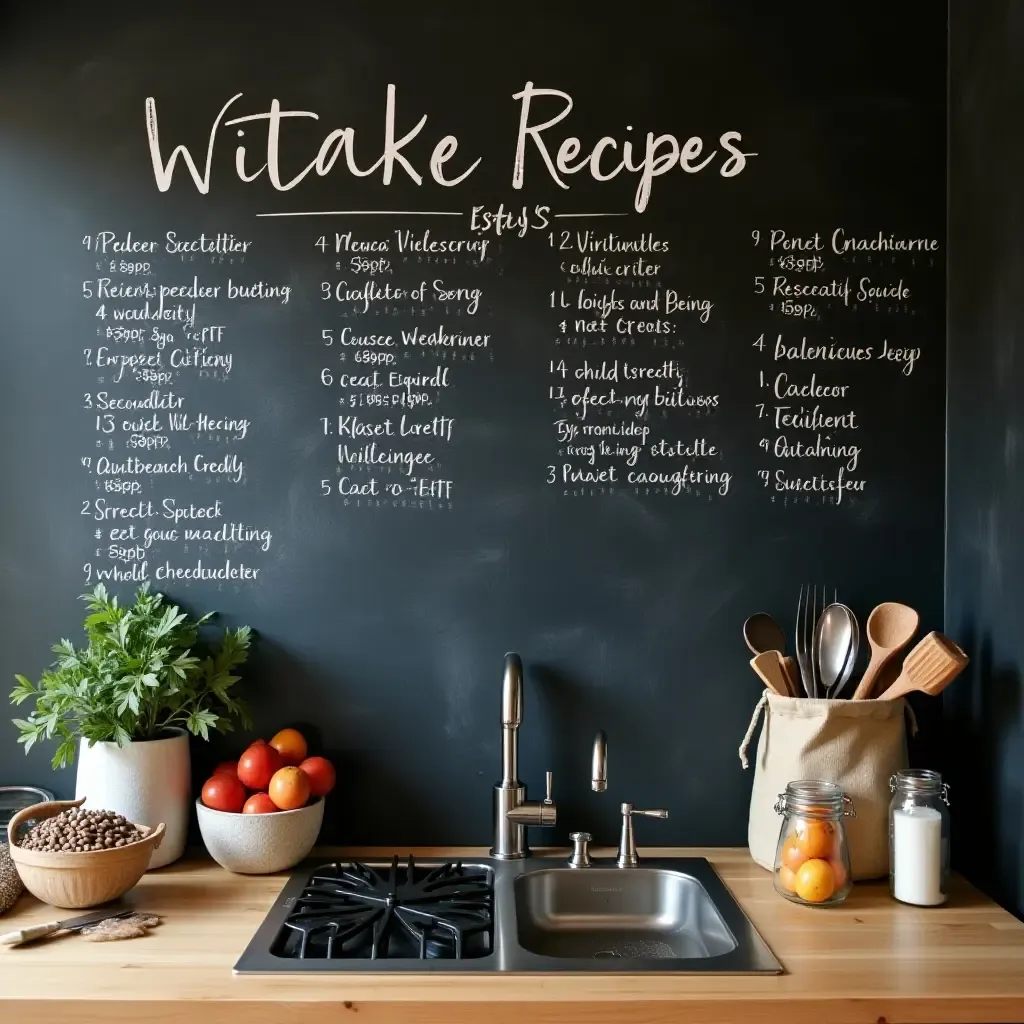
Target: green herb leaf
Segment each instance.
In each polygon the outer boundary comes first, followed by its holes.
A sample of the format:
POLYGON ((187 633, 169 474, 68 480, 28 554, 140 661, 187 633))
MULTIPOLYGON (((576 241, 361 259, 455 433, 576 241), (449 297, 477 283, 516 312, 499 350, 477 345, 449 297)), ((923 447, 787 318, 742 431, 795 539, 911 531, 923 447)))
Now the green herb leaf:
POLYGON ((21 743, 28 749, 46 738, 59 740, 53 759, 54 767, 65 767, 73 762, 79 738, 91 743, 110 740, 119 744, 156 736, 167 724, 185 724, 192 734, 208 738, 211 730, 228 731, 236 718, 248 725, 248 710, 231 694, 240 677, 233 671, 247 660, 251 633, 247 626, 224 633, 212 649, 200 643, 199 628, 212 618, 213 612, 194 620, 144 583, 136 592, 133 605, 124 606, 101 584, 82 597, 89 611, 84 621, 86 644, 78 649, 66 638, 52 648, 57 659, 35 683, 20 675, 10 695, 11 704, 35 703, 29 718, 13 720, 21 743))

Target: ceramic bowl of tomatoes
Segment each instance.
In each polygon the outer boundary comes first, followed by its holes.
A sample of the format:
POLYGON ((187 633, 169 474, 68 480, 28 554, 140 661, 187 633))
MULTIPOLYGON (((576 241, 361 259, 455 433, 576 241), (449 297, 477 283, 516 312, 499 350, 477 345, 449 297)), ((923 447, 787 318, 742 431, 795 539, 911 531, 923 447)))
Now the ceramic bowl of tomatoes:
POLYGON ((294 866, 311 852, 319 833, 324 814, 324 798, 336 785, 335 768, 324 756, 309 756, 307 742, 299 731, 291 728, 279 731, 269 742, 258 738, 234 761, 220 763, 204 784, 196 804, 199 827, 205 844, 213 859, 230 871, 248 874, 274 873, 294 866))
POLYGON ((318 796, 301 808, 273 813, 238 813, 216 810, 205 805, 201 798, 195 802, 200 830, 206 849, 215 861, 229 871, 242 874, 268 874, 292 868, 310 854, 317 840, 323 820, 324 799, 318 796))

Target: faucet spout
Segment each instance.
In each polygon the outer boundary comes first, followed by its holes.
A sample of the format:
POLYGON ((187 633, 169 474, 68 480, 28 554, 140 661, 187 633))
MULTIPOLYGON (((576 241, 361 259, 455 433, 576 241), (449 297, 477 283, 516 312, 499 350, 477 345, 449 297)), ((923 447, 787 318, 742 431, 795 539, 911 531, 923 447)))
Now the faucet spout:
POLYGON ((511 788, 519 785, 518 776, 518 730, 522 722, 523 706, 522 664, 519 655, 513 651, 505 654, 505 664, 501 700, 502 750, 502 787, 511 788))
POLYGON ((597 792, 603 792, 607 791, 608 777, 607 754, 608 745, 606 733, 600 729, 595 736, 592 754, 592 791, 597 792))
POLYGON ((518 731, 522 722, 523 708, 523 673, 521 659, 517 653, 509 652, 505 656, 501 698, 502 758, 502 779, 493 788, 493 819, 494 839, 490 854, 497 859, 512 860, 530 856, 526 833, 528 827, 549 827, 557 824, 557 807, 552 797, 552 773, 547 771, 545 799, 541 801, 527 801, 525 785, 518 778, 518 731))

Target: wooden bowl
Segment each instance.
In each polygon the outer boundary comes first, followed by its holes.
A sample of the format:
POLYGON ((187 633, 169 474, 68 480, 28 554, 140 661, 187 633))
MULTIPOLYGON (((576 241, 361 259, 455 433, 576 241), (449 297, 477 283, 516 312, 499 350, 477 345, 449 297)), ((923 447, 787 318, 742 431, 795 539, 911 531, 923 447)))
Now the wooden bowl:
POLYGON ((166 829, 162 822, 152 829, 140 825, 134 826, 145 835, 143 839, 123 847, 97 851, 73 852, 47 852, 23 849, 15 840, 23 822, 32 819, 42 820, 83 804, 85 797, 74 801, 55 801, 33 805, 21 811, 12 818, 8 826, 9 851, 26 889, 40 900, 57 908, 80 909, 101 905, 117 898, 135 886, 147 869, 152 853, 161 843, 166 829))

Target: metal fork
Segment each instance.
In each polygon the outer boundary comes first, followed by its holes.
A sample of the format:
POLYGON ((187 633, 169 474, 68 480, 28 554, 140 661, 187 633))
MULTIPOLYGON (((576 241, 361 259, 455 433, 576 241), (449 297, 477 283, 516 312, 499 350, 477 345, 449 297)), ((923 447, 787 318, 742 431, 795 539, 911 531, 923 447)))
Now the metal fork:
MULTIPOLYGON (((827 587, 822 587, 819 605, 817 585, 801 585, 798 601, 796 635, 796 655, 803 688, 808 697, 818 697, 823 695, 824 687, 820 676, 818 624, 826 606, 827 587)), ((837 591, 833 589, 833 604, 837 599, 837 591)))
POLYGON ((813 697, 813 671, 811 663, 811 651, 807 644, 808 637, 807 622, 809 615, 810 587, 802 584, 799 593, 796 617, 795 640, 796 657, 801 679, 802 686, 807 697, 813 697))

